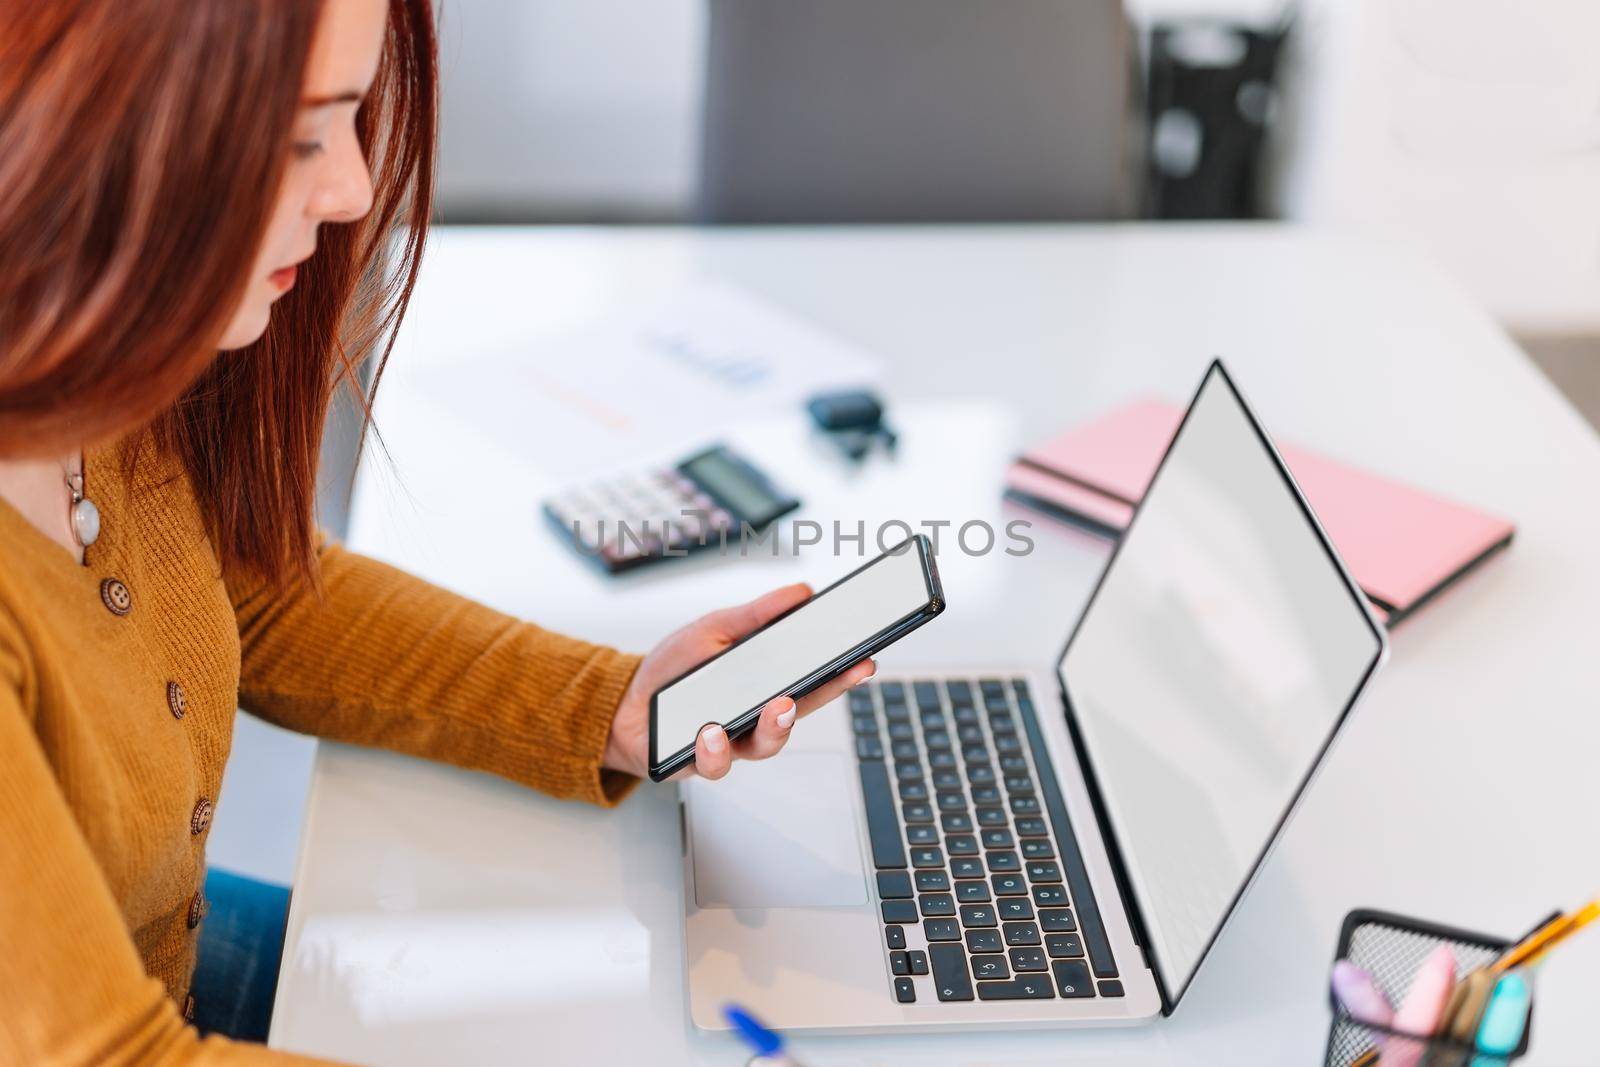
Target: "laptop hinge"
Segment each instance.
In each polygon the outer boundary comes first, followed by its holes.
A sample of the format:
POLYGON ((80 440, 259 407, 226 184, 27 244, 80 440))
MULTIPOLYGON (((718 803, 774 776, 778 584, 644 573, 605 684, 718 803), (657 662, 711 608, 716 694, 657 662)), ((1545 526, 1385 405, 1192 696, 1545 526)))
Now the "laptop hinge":
POLYGON ((1162 975, 1153 957, 1144 915, 1127 870, 1123 852, 1109 817, 1107 807, 1066 689, 1058 670, 1056 679, 1058 691, 1065 713, 1065 719, 1095 816, 1110 862, 1114 879, 1135 940, 1140 949, 1146 969, 1150 971, 1156 982, 1163 1016, 1170 1015, 1174 1006, 1162 975))

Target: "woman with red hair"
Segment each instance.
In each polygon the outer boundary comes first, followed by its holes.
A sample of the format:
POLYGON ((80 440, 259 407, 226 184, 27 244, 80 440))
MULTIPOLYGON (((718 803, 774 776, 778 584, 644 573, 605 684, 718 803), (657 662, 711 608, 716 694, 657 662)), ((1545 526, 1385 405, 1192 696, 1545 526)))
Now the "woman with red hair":
MULTIPOLYGON (((642 658, 546 632, 344 551, 315 530, 313 492, 322 426, 335 388, 357 389, 356 355, 372 352, 379 372, 415 279, 430 214, 436 107, 433 17, 427 0, 38 0, 0 5, 0 937, 0 1063, 36 1064, 298 1062, 237 1040, 265 1036, 285 899, 204 868, 204 851, 238 705, 289 729, 482 768, 555 795, 611 805, 644 773, 649 693, 810 594, 798 585, 690 623, 642 658)), ((695 772, 720 778, 735 758, 764 758, 781 749, 797 717, 872 673, 865 661, 803 701, 773 700, 753 734, 733 744, 714 726, 698 738, 695 772)))

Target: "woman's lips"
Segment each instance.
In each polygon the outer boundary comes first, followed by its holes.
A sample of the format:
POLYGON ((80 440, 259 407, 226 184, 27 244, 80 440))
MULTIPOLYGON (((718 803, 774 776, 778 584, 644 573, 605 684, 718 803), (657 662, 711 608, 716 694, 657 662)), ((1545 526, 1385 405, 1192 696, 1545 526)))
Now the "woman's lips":
POLYGON ((275 271, 269 275, 269 281, 277 288, 282 291, 286 291, 294 285, 297 272, 297 265, 291 265, 275 271))

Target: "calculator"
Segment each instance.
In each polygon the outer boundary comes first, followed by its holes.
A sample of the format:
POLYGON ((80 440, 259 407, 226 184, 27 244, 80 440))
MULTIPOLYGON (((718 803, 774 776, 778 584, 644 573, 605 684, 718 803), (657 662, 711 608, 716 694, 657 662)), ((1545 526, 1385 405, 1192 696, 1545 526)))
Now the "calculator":
POLYGON ((738 540, 746 527, 755 532, 800 506, 800 500, 780 489, 748 459, 720 443, 693 454, 673 465, 649 468, 571 488, 543 502, 543 512, 578 554, 613 574, 738 540))

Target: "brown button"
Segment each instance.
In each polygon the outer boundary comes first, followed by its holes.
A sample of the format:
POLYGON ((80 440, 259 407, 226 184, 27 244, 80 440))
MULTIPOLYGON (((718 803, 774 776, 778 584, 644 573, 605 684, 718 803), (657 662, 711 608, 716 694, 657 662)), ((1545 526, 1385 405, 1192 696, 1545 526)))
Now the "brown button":
POLYGON ((205 903, 202 891, 196 889, 189 904, 186 917, 187 927, 192 930, 198 926, 205 911, 205 903))
POLYGON ((205 832, 209 825, 213 812, 213 805, 211 800, 203 797, 196 802, 191 817, 191 834, 197 836, 205 832))
POLYGON ((194 1017, 195 1005, 195 1000, 194 995, 190 994, 186 996, 183 1007, 183 1016, 186 1021, 192 1022, 194 1017))
POLYGON ((180 684, 174 681, 168 681, 166 689, 166 696, 169 709, 174 717, 180 720, 185 716, 187 709, 185 693, 180 684))
POLYGON ((123 582, 115 578, 106 578, 101 583, 100 592, 103 603, 110 612, 118 616, 125 616, 130 612, 132 603, 130 590, 123 582))

